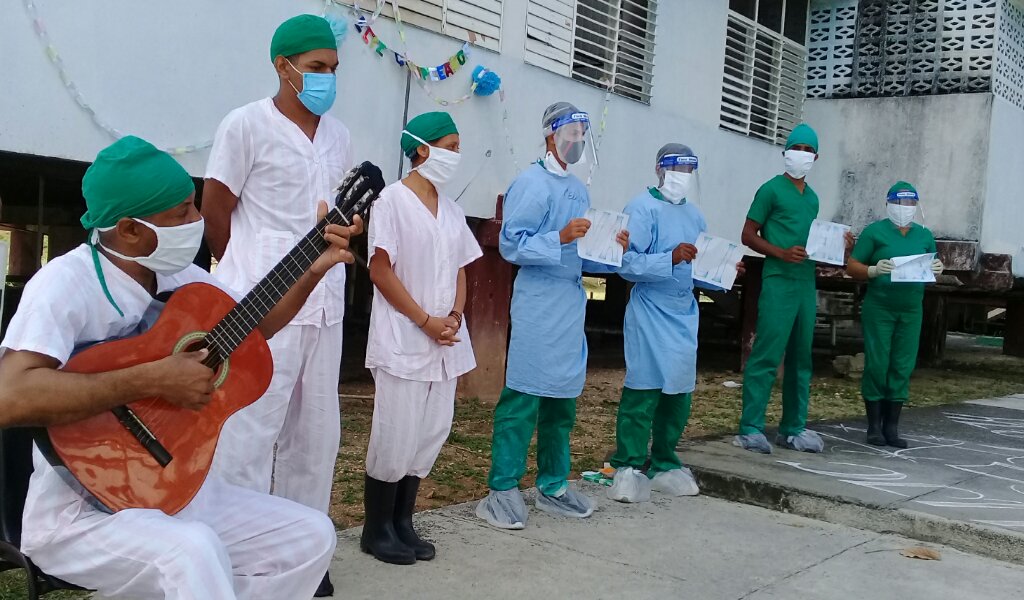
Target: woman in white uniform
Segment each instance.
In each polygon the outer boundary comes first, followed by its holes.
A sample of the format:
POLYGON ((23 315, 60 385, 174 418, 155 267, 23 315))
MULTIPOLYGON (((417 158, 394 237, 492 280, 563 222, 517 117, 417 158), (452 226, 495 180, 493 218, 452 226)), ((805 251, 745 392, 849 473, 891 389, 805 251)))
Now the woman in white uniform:
POLYGON ((465 266, 482 255, 461 208, 442 191, 459 164, 459 134, 449 114, 437 111, 413 118, 402 133, 401 147, 412 162, 413 170, 402 180, 387 187, 373 206, 369 229, 370 277, 375 286, 366 362, 375 379, 374 413, 367 457, 364 501, 366 518, 360 547, 386 563, 407 564, 434 558, 435 547, 418 536, 411 523, 420 481, 429 474, 452 425, 457 378, 477 365, 462 314, 466 298, 465 266))

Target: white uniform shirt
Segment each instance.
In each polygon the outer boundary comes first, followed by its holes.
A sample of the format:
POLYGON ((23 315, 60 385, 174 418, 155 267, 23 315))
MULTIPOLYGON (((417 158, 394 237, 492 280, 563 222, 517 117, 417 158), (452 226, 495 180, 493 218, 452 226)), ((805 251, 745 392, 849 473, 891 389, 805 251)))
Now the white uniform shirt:
MULTIPOLYGON (((215 275, 231 289, 248 291, 253 288, 316 223, 317 201, 324 200, 332 207, 334 199, 333 191, 353 163, 349 131, 340 121, 328 115, 322 115, 313 141, 277 109, 270 97, 239 108, 228 114, 218 128, 208 162, 206 177, 224 183, 240 200, 231 216, 229 241, 215 275)), ((333 325, 342 321, 345 301, 345 268, 331 269, 311 294, 291 323, 304 325, 333 325)))
MULTIPOLYGON (((414 300, 432 316, 446 317, 454 307, 459 269, 481 256, 481 249, 468 227, 463 210, 445 195, 439 194, 436 218, 412 191, 400 181, 387 186, 372 207, 368 229, 371 258, 377 247, 387 251, 394 271, 414 300)), ((376 288, 373 299, 366 359, 367 368, 380 368, 400 378, 421 381, 442 381, 454 378, 474 368, 476 364, 466 322, 456 336, 462 340, 453 346, 441 346, 431 339, 413 322, 390 304, 376 288)))
MULTIPOLYGON (((155 300, 140 284, 100 254, 100 260, 109 291, 125 316, 120 315, 106 298, 96 273, 90 247, 84 244, 49 262, 26 285, 17 311, 10 323, 0 347, 0 353, 9 350, 37 352, 56 359, 63 365, 78 347, 135 333, 144 316, 150 321, 156 313, 148 311, 155 300)), ((23 519, 24 526, 22 546, 27 553, 48 543, 55 533, 75 520, 86 501, 66 484, 36 449, 33 454, 34 471, 31 478, 23 519)), ((194 264, 171 276, 156 274, 158 293, 173 290, 187 283, 204 282, 223 288, 210 274, 194 264)))

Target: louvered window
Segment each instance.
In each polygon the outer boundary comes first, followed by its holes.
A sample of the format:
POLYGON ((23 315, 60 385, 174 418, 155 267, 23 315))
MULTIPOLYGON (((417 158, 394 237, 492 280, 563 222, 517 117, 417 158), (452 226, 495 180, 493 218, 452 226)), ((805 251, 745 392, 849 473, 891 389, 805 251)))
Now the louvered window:
POLYGON ((722 128, 774 143, 783 143, 791 130, 801 120, 805 86, 807 53, 805 43, 808 7, 808 0, 731 0, 727 25, 724 73, 720 122, 722 128))
POLYGON ((652 93, 657 0, 528 0, 526 62, 604 89, 614 82, 613 92, 622 96, 648 103, 652 93))
MULTIPOLYGON (((496 51, 500 50, 500 42, 502 7, 503 0, 399 0, 399 6, 403 22, 465 41, 469 41, 486 48, 496 51)), ((378 4, 377 0, 358 0, 357 4, 361 8, 371 11, 375 10, 378 4)), ((390 18, 395 17, 391 0, 387 0, 381 14, 390 18)), ((353 2, 341 2, 349 5, 353 2)))

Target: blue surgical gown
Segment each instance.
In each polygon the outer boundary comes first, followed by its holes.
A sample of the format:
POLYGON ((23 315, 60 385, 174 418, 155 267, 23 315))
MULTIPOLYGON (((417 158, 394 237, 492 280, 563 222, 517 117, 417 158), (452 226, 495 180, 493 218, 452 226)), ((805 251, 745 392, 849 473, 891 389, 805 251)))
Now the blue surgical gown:
POLYGON ((600 273, 613 272, 613 268, 581 259, 577 252, 577 243, 560 244, 559 233, 572 219, 583 217, 590 204, 588 192, 584 184, 573 175, 556 176, 537 163, 528 167, 513 181, 504 198, 503 220, 498 249, 506 260, 520 267, 515 280, 511 305, 511 330, 506 373, 506 387, 522 393, 551 398, 575 398, 581 394, 586 376, 587 347, 584 332, 586 297, 582 284, 582 271, 600 273))
POLYGON ((697 206, 691 203, 673 204, 655 197, 651 191, 645 191, 630 201, 624 211, 629 217, 630 244, 618 272, 624 279, 634 282, 624 319, 624 342, 626 366, 625 386, 632 389, 647 390, 657 389, 666 394, 691 393, 695 389, 697 338, 699 316, 690 263, 684 261, 672 265, 672 252, 681 243, 695 243, 700 233, 706 230, 706 221, 697 206))

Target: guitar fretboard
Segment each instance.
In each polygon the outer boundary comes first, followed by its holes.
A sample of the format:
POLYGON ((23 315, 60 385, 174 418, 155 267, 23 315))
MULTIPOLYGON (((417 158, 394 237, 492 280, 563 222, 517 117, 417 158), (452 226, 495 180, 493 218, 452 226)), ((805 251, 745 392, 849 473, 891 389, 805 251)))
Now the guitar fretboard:
POLYGON ((216 354, 220 361, 231 354, 258 325, 324 251, 328 244, 323 236, 328 224, 348 225, 349 221, 336 206, 309 232, 302 239, 210 332, 206 339, 212 354, 216 354))

